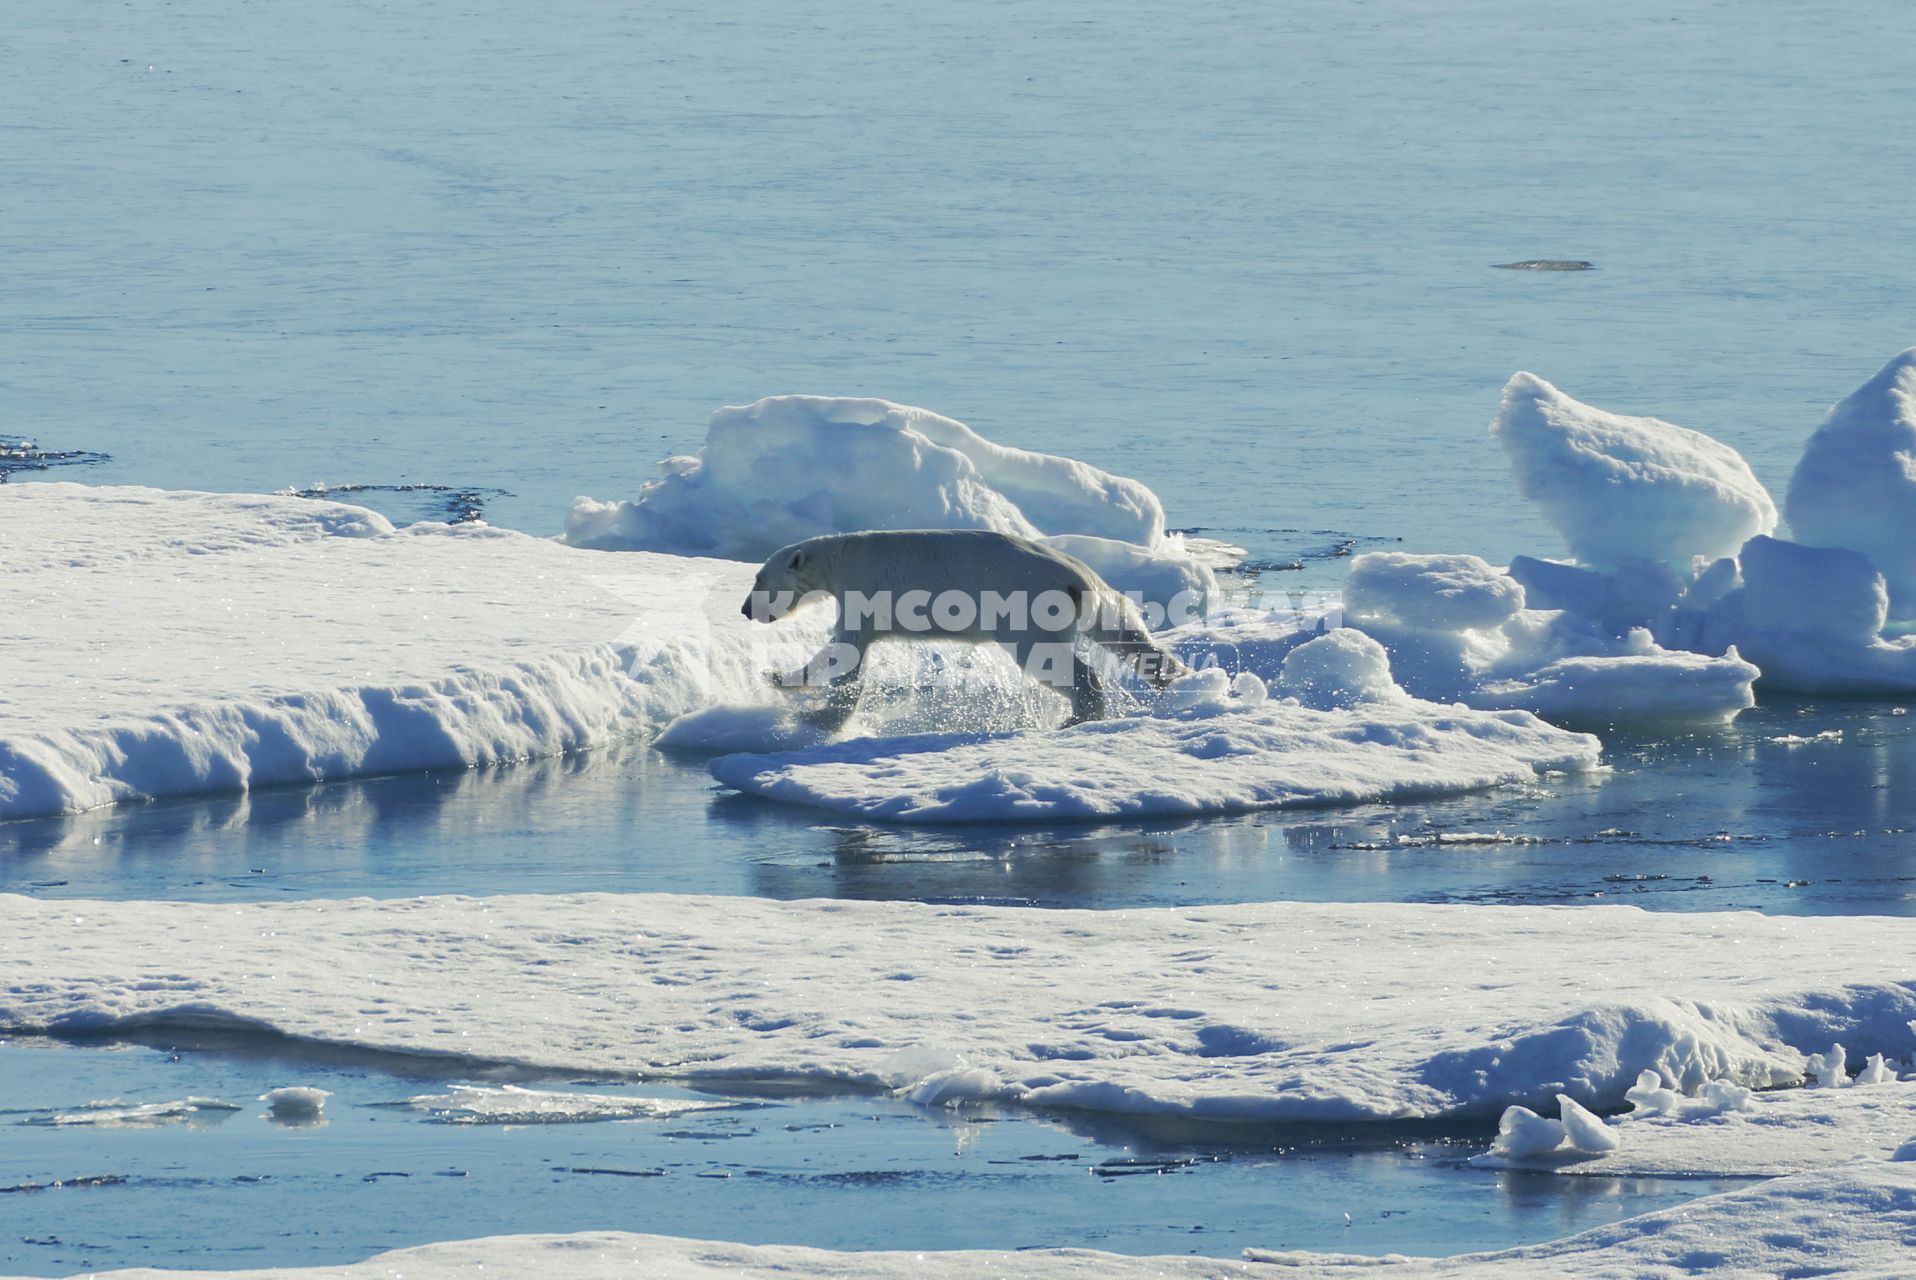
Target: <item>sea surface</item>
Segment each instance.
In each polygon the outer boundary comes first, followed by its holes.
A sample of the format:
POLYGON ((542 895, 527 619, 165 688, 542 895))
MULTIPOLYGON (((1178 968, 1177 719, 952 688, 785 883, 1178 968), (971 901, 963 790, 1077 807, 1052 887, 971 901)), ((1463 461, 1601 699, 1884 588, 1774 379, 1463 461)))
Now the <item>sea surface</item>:
MULTIPOLYGON (((1823 410, 1916 338, 1916 102, 1897 3, 1330 0, 1314 5, 1085 3, 497 4, 139 0, 111 8, 13 0, 0 39, 0 446, 0 476, 254 491, 342 486, 403 520, 463 515, 550 535, 574 496, 630 497, 663 456, 696 450, 713 407, 788 392, 883 396, 962 418, 996 441, 1081 458, 1156 488, 1172 523, 1246 545, 1271 592, 1335 590, 1353 550, 1559 554, 1485 431, 1506 377, 1525 368, 1604 408, 1667 417, 1736 446, 1777 494, 1823 410), (1590 263, 1577 271, 1498 269, 1537 258, 1590 263)), ((12 1043, 0 1056, 0 1268, 46 1275, 104 1266, 329 1262, 446 1236, 611 1227, 864 1248, 1053 1244, 1230 1255, 1243 1245, 1447 1253, 1546 1238, 1715 1189, 1709 1185, 1487 1175, 1459 1164, 1488 1131, 1162 1135, 1078 1119, 839 1097, 756 1100, 743 1138, 667 1137, 655 1123, 465 1130, 390 1108, 418 1064, 302 1057, 283 1046, 12 1043), (244 1104, 222 1120, 133 1130, 36 1124, 50 1109, 193 1094, 244 1104), (333 1087, 332 1124, 303 1131, 268 1124, 251 1098, 276 1083, 333 1087), (1095 1174, 1108 1160, 1166 1162, 1149 1176, 1095 1174)), ((638 747, 487 771, 415 775, 0 825, 0 892, 193 900, 617 889, 1119 907, 1269 899, 1636 904, 1653 909, 1865 914, 1916 912, 1916 735, 1900 704, 1770 700, 1722 731, 1612 733, 1607 774, 1419 804, 1048 830, 897 830, 843 823, 717 792, 703 771, 638 747)))

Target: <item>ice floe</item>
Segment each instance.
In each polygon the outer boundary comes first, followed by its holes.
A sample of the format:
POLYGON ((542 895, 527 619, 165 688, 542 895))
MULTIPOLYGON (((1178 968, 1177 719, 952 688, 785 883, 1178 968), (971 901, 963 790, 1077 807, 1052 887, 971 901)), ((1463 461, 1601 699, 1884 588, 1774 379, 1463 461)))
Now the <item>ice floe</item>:
MULTIPOLYGON (((571 1280, 810 1280, 964 1280, 982 1276, 1015 1276, 1038 1280, 1252 1280, 1258 1277, 1317 1280, 1378 1276, 1388 1280, 1638 1280, 1706 1274, 1741 1277, 1816 1276, 1837 1280, 1901 1280, 1909 1274, 1909 1241, 1916 1236, 1916 1163, 1873 1161, 1776 1180, 1697 1199, 1676 1208, 1626 1219, 1551 1242, 1500 1251, 1438 1258, 1246 1250, 1241 1260, 1184 1256, 1134 1257, 1080 1249, 941 1252, 848 1252, 780 1245, 753 1245, 620 1233, 495 1237, 436 1244, 384 1253, 357 1264, 220 1272, 165 1272, 182 1280, 449 1280, 483 1274, 564 1276, 571 1280)), ((159 1271, 93 1273, 118 1280, 158 1280, 159 1271)))
POLYGON ((641 734, 714 699, 755 697, 767 639, 749 636, 736 612, 751 571, 725 562, 644 555, 609 558, 487 526, 425 524, 397 530, 372 511, 304 499, 31 483, 0 488, 0 542, 10 549, 0 571, 10 599, 0 649, 8 679, 0 689, 0 818, 77 811, 120 800, 557 754, 641 734))
POLYGON ((443 1123, 457 1125, 508 1125, 563 1124, 656 1119, 696 1112, 734 1108, 734 1103, 702 1100, 533 1089, 519 1086, 454 1085, 447 1093, 413 1096, 406 1105, 443 1123))
POLYGON ((709 765, 719 782, 752 794, 893 822, 1042 822, 1208 813, 1365 801, 1475 789, 1599 767, 1601 744, 1593 737, 1556 729, 1524 711, 1482 712, 1410 699, 1392 680, 1383 648, 1359 633, 1337 630, 1296 647, 1282 662, 1276 700, 1254 674, 1234 682, 1216 667, 1179 680, 1160 703, 1137 715, 1019 734, 940 734, 840 741, 786 752, 721 756, 709 765))
POLYGON ((577 1071, 662 1077, 803 1080, 893 1088, 940 1100, 967 1098, 1223 1121, 1383 1120, 1554 1107, 1559 1093, 1597 1110, 1619 1107, 1647 1069, 1692 1092, 1715 1080, 1763 1088, 1802 1082, 1809 1057, 1841 1042, 1850 1054, 1907 1060, 1916 1048, 1916 920, 1642 912, 1629 907, 1504 907, 1275 903, 1181 909, 1082 911, 657 895, 588 895, 209 904, 0 899, 0 1030, 77 1034, 182 1026, 272 1032, 332 1044, 577 1071))

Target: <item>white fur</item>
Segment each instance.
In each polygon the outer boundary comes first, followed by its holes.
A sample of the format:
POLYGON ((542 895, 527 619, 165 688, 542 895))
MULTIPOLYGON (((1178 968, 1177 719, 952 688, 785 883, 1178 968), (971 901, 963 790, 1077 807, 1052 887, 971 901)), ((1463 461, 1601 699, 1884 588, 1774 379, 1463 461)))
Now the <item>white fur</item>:
MULTIPOLYGON (((1041 644, 1094 643, 1118 655, 1149 659, 1153 682, 1161 684, 1183 671, 1181 664, 1153 642, 1135 606, 1081 561, 1030 539, 988 530, 869 531, 821 536, 784 547, 764 562, 742 612, 759 621, 777 621, 808 597, 831 596, 840 613, 831 646, 848 646, 857 658, 854 668, 823 682, 818 675, 829 666, 830 645, 802 671, 777 679, 784 686, 828 684, 834 694, 828 716, 839 725, 855 710, 866 652, 873 643, 893 639, 937 639, 1002 645, 1025 670, 1041 644), (949 591, 977 601, 987 592, 1006 598, 1021 594, 1027 605, 1022 619, 976 617, 967 625, 949 625, 931 609, 916 610, 925 625, 907 628, 896 606, 889 623, 868 617, 854 619, 847 596, 868 601, 882 597, 898 605, 910 598, 935 601, 949 591), (1041 625, 1038 610, 1029 607, 1049 593, 1060 593, 1071 601, 1074 618, 1055 629, 1041 625)), ((1073 657, 1073 720, 1102 718, 1107 712, 1104 680, 1095 668, 1073 657)))

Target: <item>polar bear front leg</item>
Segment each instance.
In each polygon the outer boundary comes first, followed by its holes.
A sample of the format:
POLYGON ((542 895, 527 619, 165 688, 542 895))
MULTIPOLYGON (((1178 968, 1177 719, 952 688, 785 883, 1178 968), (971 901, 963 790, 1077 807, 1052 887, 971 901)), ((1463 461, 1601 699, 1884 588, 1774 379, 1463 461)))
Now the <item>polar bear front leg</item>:
POLYGON ((1109 716, 1108 689, 1100 672, 1080 653, 1073 653, 1072 715, 1065 723, 1065 727, 1091 720, 1102 720, 1109 716))
POLYGON ((862 697, 868 650, 873 638, 869 632, 839 630, 834 638, 796 674, 803 682, 801 687, 826 690, 823 705, 803 714, 804 721, 828 733, 835 733, 845 725, 856 711, 862 697))

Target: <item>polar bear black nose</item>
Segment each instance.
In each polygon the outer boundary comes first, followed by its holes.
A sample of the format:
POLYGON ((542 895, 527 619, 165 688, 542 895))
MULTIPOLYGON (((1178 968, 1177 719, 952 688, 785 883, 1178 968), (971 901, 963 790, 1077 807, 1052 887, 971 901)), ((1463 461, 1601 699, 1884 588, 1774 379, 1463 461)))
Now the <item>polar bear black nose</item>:
POLYGON ((742 615, 749 620, 754 620, 753 601, 749 595, 742 604, 741 611, 742 615))

